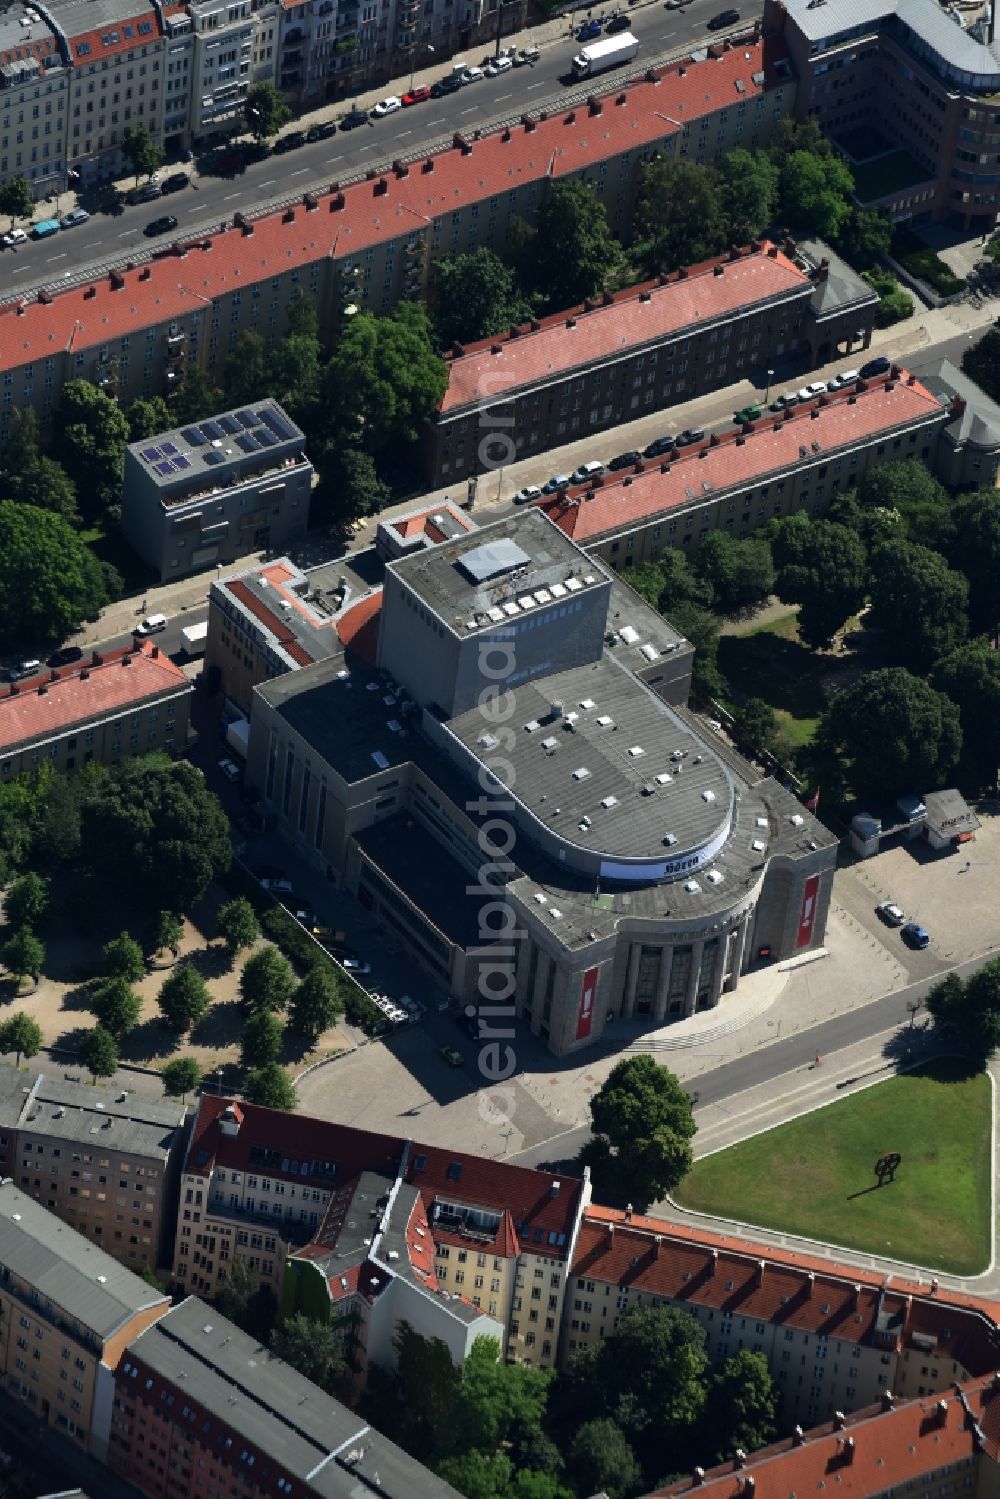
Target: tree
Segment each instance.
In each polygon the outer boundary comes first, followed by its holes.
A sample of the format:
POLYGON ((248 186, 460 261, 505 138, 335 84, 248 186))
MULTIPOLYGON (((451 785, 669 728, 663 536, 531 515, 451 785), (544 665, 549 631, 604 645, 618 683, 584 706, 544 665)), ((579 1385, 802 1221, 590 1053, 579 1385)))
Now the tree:
POLYGON ((513 1436, 541 1431, 552 1377, 551 1372, 506 1364, 503 1360, 499 1341, 488 1337, 477 1337, 462 1368, 453 1420, 454 1430, 453 1445, 491 1451, 508 1446, 513 1436))
POLYGON ((699 697, 707 699, 725 695, 726 683, 718 665, 718 651, 720 635, 719 621, 710 611, 687 600, 681 600, 675 603, 666 603, 661 611, 677 632, 695 648, 695 657, 692 678, 692 689, 699 697))
POLYGON ((33 211, 35 201, 33 189, 23 176, 13 176, 0 183, 0 213, 10 216, 10 227, 12 230, 17 219, 30 217, 33 211))
POLYGON ((245 1098, 252 1103, 275 1110, 292 1111, 297 1107, 297 1099, 294 1088, 280 1064, 275 1061, 251 1072, 246 1076, 243 1089, 245 1098))
POLYGON ((590 1103, 594 1132, 611 1156, 615 1192, 647 1205, 657 1201, 678 1185, 692 1165, 691 1141, 696 1129, 689 1098, 674 1075, 648 1055, 629 1057, 616 1065, 590 1103))
POLYGON ((453 1362, 448 1347, 442 1339, 421 1337, 406 1321, 400 1321, 392 1339, 397 1359, 397 1374, 410 1444, 431 1458, 451 1449, 456 1428, 455 1413, 460 1392, 461 1374, 453 1362))
POLYGON ((895 512, 899 516, 910 539, 947 553, 955 529, 952 514, 954 503, 944 486, 933 476, 925 464, 914 458, 874 466, 866 471, 858 486, 857 497, 862 509, 895 512))
POLYGON ((307 1379, 330 1394, 334 1393, 337 1385, 346 1372, 342 1335, 336 1324, 312 1319, 302 1314, 296 1314, 286 1318, 275 1327, 271 1336, 271 1351, 307 1379))
POLYGON ((446 257, 434 262, 432 268, 429 303, 439 346, 448 347, 455 341, 470 342, 507 332, 512 324, 521 323, 531 316, 531 306, 520 291, 514 270, 489 248, 481 247, 469 253, 446 257))
POLYGON ((882 632, 886 657, 923 676, 937 658, 963 644, 968 632, 969 584, 963 575, 950 569, 939 552, 901 538, 881 545, 871 557, 871 606, 869 624, 882 632))
POLYGON ((978 637, 944 656, 934 665, 930 680, 935 689, 946 694, 959 710, 963 742, 961 765, 961 783, 976 792, 995 786, 1000 758, 1000 655, 986 637, 978 637))
POLYGON ((842 762, 857 798, 877 806, 898 796, 902 790, 936 788, 946 783, 958 761, 962 740, 958 710, 948 697, 901 668, 887 668, 867 673, 833 698, 821 717, 814 744, 842 762))
POLYGON ((774 585, 774 570, 770 545, 765 537, 757 535, 737 540, 726 531, 714 530, 701 542, 694 560, 695 571, 711 585, 718 607, 725 612, 733 613, 764 604, 774 585))
POLYGON ((25 976, 37 981, 44 963, 45 951, 43 944, 27 926, 21 926, 6 943, 3 950, 5 966, 19 983, 25 976))
POLYGON ((168 976, 161 987, 156 999, 165 1023, 171 1028, 182 1033, 190 1032, 203 1018, 211 1005, 211 999, 203 978, 190 963, 182 963, 168 976))
POLYGON ((0 500, 0 633, 10 638, 37 641, 63 637, 79 628, 84 619, 96 618, 108 595, 104 574, 96 558, 63 518, 30 505, 0 500))
POLYGON ((757 697, 750 697, 734 713, 733 731, 737 742, 747 746, 752 750, 770 749, 775 737, 777 726, 774 710, 766 701, 757 697))
POLYGON ((561 309, 580 302, 605 288, 624 268, 623 250, 609 228, 605 207, 591 187, 578 179, 551 180, 530 226, 522 220, 514 220, 509 227, 505 255, 518 273, 519 284, 537 293, 546 309, 561 309))
POLYGON ((977 1056, 988 1059, 1000 1045, 1000 960, 994 958, 964 981, 955 973, 950 974, 930 988, 926 997, 926 1006, 936 1025, 951 1032, 977 1056))
POLYGON ((162 910, 156 914, 152 924, 150 941, 152 952, 170 951, 176 953, 183 935, 183 922, 174 912, 162 910))
POLYGON ((343 1012, 344 1005, 335 976, 327 968, 317 965, 309 971, 292 996, 289 1014, 289 1025, 292 1030, 314 1042, 321 1034, 332 1026, 343 1012))
POLYGON ((805 226, 812 233, 828 240, 837 240, 849 219, 854 185, 852 174, 844 161, 836 155, 821 157, 810 151, 797 150, 791 153, 780 169, 780 210, 782 217, 794 227, 805 226))
POLYGON ((879 262, 890 251, 892 235, 892 224, 887 214, 880 210, 852 208, 842 228, 837 246, 840 252, 851 265, 859 269, 867 269, 879 262))
POLYGON ((586 1422, 578 1429, 570 1444, 568 1455, 568 1466, 580 1493, 589 1495, 603 1492, 611 1499, 625 1499, 639 1492, 642 1486, 642 1473, 631 1446, 612 1418, 604 1417, 586 1422))
POLYGON ((62 389, 55 427, 55 455, 75 483, 82 515, 89 521, 101 520, 106 512, 119 505, 124 465, 125 450, 129 441, 129 428, 125 415, 116 402, 89 381, 77 379, 69 382, 62 389))
POLYGON ((845 527, 824 519, 814 520, 802 511, 774 523, 771 529, 772 549, 776 569, 775 592, 783 602, 799 605, 798 628, 800 639, 812 649, 828 648, 834 635, 864 604, 867 580, 867 558, 864 544, 858 535, 845 527))
POLYGON ((161 1072, 166 1097, 180 1097, 184 1103, 188 1093, 193 1092, 199 1087, 203 1075, 201 1067, 194 1057, 178 1057, 166 1064, 161 1072))
POLYGON ((272 1332, 277 1309, 273 1295, 269 1288, 260 1284, 259 1279, 247 1260, 239 1256, 229 1262, 213 1303, 223 1315, 260 1343, 267 1345, 272 1332))
POLYGON ((322 397, 331 435, 358 445, 374 456, 390 446, 396 449, 416 443, 425 422, 438 407, 447 387, 447 368, 433 347, 427 314, 418 304, 403 302, 385 317, 362 311, 352 319, 337 342, 323 377, 322 397))
POLYGON ((252 85, 246 95, 244 111, 248 129, 259 144, 273 137, 291 117, 291 110, 278 90, 269 81, 252 85))
POLYGON ((79 1051, 80 1060, 90 1073, 95 1084, 98 1077, 111 1077, 117 1069, 119 1060, 117 1044, 113 1036, 101 1024, 86 1032, 80 1044, 79 1051))
POLYGON ((436 1466, 437 1474, 467 1499, 505 1499, 509 1495, 513 1472, 510 1459, 502 1453, 484 1453, 474 1448, 461 1454, 444 1458, 436 1466))
POLYGON ((880 328, 888 327, 913 315, 914 305, 912 297, 900 287, 898 281, 889 273, 874 267, 862 272, 862 278, 879 294, 879 302, 875 315, 875 325, 880 328))
POLYGON ((824 159, 834 153, 834 148, 814 119, 797 120, 790 116, 784 116, 777 124, 771 135, 767 153, 772 162, 781 169, 795 151, 803 151, 824 159))
POLYGON ((251 1010, 283 1010, 291 997, 294 987, 294 975, 288 962, 274 945, 266 945, 248 959, 245 964, 240 979, 240 993, 242 1001, 251 1010))
POLYGON ((137 1025, 142 1009, 142 999, 132 988, 125 977, 117 976, 104 981, 96 991, 92 1008, 100 1025, 118 1042, 137 1025))
POLYGON ((38 1053, 42 1046, 43 1036, 41 1029, 37 1022, 24 1012, 16 1012, 0 1026, 0 1051, 7 1053, 14 1051, 18 1068, 22 1056, 29 1060, 38 1053))
POLYGON ((345 528, 358 519, 377 514, 392 502, 392 493, 388 485, 380 480, 372 455, 359 448, 332 440, 324 449, 319 461, 320 483, 314 493, 314 503, 323 523, 345 528))
POLYGON ((267 1008, 254 1011, 245 1022, 241 1039, 241 1065, 247 1069, 261 1068, 277 1061, 280 1054, 284 1031, 284 1027, 280 1019, 267 1008))
POLYGON ((244 897, 236 897, 220 907, 217 920, 231 959, 234 959, 241 950, 251 947, 259 939, 260 929, 255 911, 249 900, 244 897))
POLYGON ((662 157, 646 165, 641 172, 634 222, 635 251, 651 274, 667 272, 705 260, 719 252, 726 243, 726 221, 719 181, 714 168, 705 164, 672 160, 662 157))
POLYGON ((766 1358, 758 1352, 743 1349, 727 1360, 711 1382, 706 1403, 706 1420, 703 1440, 707 1448, 714 1451, 714 1460, 718 1463, 731 1459, 736 1451, 753 1452, 769 1444, 776 1438, 779 1398, 766 1358))
POLYGON ((112 978, 121 978, 130 983, 138 982, 146 973, 146 964, 141 946, 124 930, 119 936, 109 941, 103 948, 103 960, 106 973, 112 978))
POLYGON ((261 399, 269 394, 267 363, 267 346, 262 336, 251 328, 242 332, 227 357, 224 365, 223 380, 226 404, 234 407, 261 399))
POLYGON ((1000 617, 1000 604, 997 599, 996 580, 1000 573, 1000 497, 995 490, 983 490, 963 497, 953 507, 954 536, 950 546, 945 547, 953 567, 958 568, 968 578, 970 586, 970 615, 974 631, 996 633, 1000 617))
POLYGON ((727 237, 731 242, 742 245, 756 238, 772 222, 777 204, 779 175, 778 170, 763 151, 736 149, 725 156, 718 174, 718 191, 727 237))
POLYGON ((283 404, 291 417, 310 433, 314 430, 324 361, 322 345, 316 333, 287 333, 270 352, 267 369, 268 388, 270 393, 283 404))
POLYGON ((170 429, 174 424, 174 417, 169 405, 164 397, 157 395, 149 397, 134 399, 125 410, 130 442, 145 440, 170 429))
POLYGON ((47 881, 32 870, 16 879, 8 890, 4 900, 4 918, 12 928, 29 927, 33 929, 39 924, 47 909, 49 896, 47 881))
POLYGON ((961 365, 963 372, 976 382, 994 401, 1000 400, 1000 330, 992 326, 980 340, 965 351, 962 358, 961 365))
POLYGON ((200 900, 211 881, 227 871, 233 858, 228 821, 217 798, 194 766, 159 753, 127 760, 103 770, 82 810, 82 835, 85 848, 101 850, 102 868, 133 901, 145 895, 178 911, 189 910, 200 900))
POLYGON ((37 415, 30 406, 13 413, 9 437, 0 454, 0 477, 3 497, 16 503, 33 505, 61 516, 71 523, 78 519, 75 485, 58 462, 40 451, 37 415))
POLYGON ((151 179, 153 173, 162 165, 165 159, 165 152, 162 147, 156 144, 146 127, 140 124, 127 130, 122 138, 120 148, 121 154, 130 165, 135 174, 137 185, 141 175, 151 179))
POLYGON ((174 424, 181 425, 208 417, 223 409, 225 404, 222 391, 212 383, 208 375, 199 364, 191 361, 187 366, 184 376, 169 400, 174 424))

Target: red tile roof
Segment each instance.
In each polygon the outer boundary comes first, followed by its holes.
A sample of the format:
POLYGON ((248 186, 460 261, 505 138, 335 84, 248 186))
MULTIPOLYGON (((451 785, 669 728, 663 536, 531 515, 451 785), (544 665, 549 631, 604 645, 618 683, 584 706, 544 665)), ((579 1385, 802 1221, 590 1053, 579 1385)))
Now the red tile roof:
MULTIPOLYGON (((439 1199, 462 1206, 487 1208, 499 1213, 509 1210, 511 1224, 523 1250, 561 1260, 567 1255, 583 1184, 578 1178, 558 1176, 514 1164, 424 1145, 413 1145, 410 1150, 406 1181, 419 1190, 433 1221, 432 1204, 439 1199)), ((467 1238, 449 1238, 449 1231, 437 1221, 433 1222, 434 1236, 443 1242, 467 1242, 467 1238)))
POLYGON ((831 1262, 683 1226, 634 1215, 628 1221, 622 1212, 592 1204, 585 1213, 571 1273, 617 1286, 855 1342, 869 1340, 881 1311, 894 1341, 905 1347, 916 1334, 935 1338, 935 1352, 952 1359, 971 1374, 982 1375, 1000 1362, 1000 1304, 933 1288, 862 1270, 846 1262, 831 1262))
POLYGON ((646 464, 643 474, 626 476, 593 489, 583 488, 542 501, 542 508, 566 534, 582 545, 601 537, 638 526, 655 516, 708 501, 728 491, 754 485, 773 473, 799 464, 804 446, 809 457, 816 443, 825 455, 941 410, 940 401, 905 370, 897 381, 881 380, 851 401, 850 391, 822 397, 816 403, 756 422, 753 432, 745 436, 737 429, 708 444, 681 450, 682 455, 646 464))
POLYGON ((42 672, 36 677, 12 685, 0 699, 0 749, 7 751, 28 742, 64 733, 69 728, 99 721, 107 716, 181 688, 191 691, 191 685, 184 673, 154 644, 147 641, 138 646, 104 653, 100 665, 84 663, 71 667, 42 672))
POLYGON ((436 518, 443 512, 447 512, 456 523, 469 532, 475 530, 475 524, 462 509, 445 500, 425 509, 401 516, 397 519, 383 523, 404 538, 424 533, 436 544, 451 539, 444 534, 436 522, 436 518))
MULTIPOLYGON (((870 1408, 754 1453, 738 1466, 733 1462, 655 1490, 657 1496, 694 1493, 713 1499, 783 1499, 814 1494, 826 1489, 846 1499, 860 1499, 894 1490, 925 1488, 920 1482, 949 1465, 974 1458, 983 1450, 996 1461, 996 1431, 1000 1417, 1000 1384, 993 1376, 958 1387, 947 1395, 870 1408)), ((961 1479, 947 1487, 961 1488, 961 1479)))
POLYGON ((336 621, 338 635, 345 648, 354 652, 369 665, 374 666, 376 662, 379 622, 383 591, 380 586, 348 608, 336 621))
POLYGON ((300 1170, 291 1171, 290 1161, 329 1161, 334 1165, 338 1184, 366 1169, 396 1176, 405 1143, 401 1138, 377 1134, 318 1119, 284 1113, 241 1101, 239 1106, 244 1116, 237 1134, 228 1137, 221 1132, 218 1118, 234 1101, 217 1097, 202 1097, 188 1150, 185 1172, 209 1176, 215 1167, 242 1171, 254 1170, 273 1179, 302 1180, 300 1170), (250 1158, 255 1146, 276 1153, 277 1160, 265 1167, 250 1158))
MULTIPOLYGON (((95 62, 155 42, 163 33, 156 11, 151 5, 149 9, 124 20, 77 32, 68 30, 71 57, 74 65, 82 69, 95 62)), ((72 23, 70 18, 59 15, 60 21, 72 23)))
POLYGON ((737 259, 719 258, 681 276, 634 287, 607 302, 567 311, 546 320, 534 331, 525 331, 503 339, 485 340, 449 361, 449 385, 441 405, 442 414, 549 379, 657 340, 727 312, 751 308, 794 291, 811 295, 811 279, 779 249, 766 245, 737 259))
POLYGON ((773 65, 787 55, 780 37, 711 50, 706 60, 673 65, 657 74, 657 82, 639 82, 604 96, 598 115, 581 108, 485 135, 467 152, 452 146, 385 178, 353 184, 338 195, 322 195, 312 212, 303 206, 255 220, 249 233, 233 228, 186 247, 184 255, 164 254, 142 268, 54 294, 48 302, 36 301, 0 309, 0 368, 9 369, 63 350, 82 351, 205 307, 215 297, 323 259, 357 255, 370 246, 424 229, 431 219, 520 186, 580 171, 606 157, 637 153, 694 120, 728 106, 750 103, 777 82, 773 65))
MULTIPOLYGON (((265 625, 271 634, 298 666, 312 665, 313 657, 298 640, 294 632, 279 613, 271 609, 256 596, 244 582, 237 578, 229 580, 219 586, 227 588, 240 603, 265 625)), ((301 603, 293 592, 284 590, 279 585, 285 576, 290 578, 292 574, 279 563, 272 568, 261 569, 261 576, 267 577, 269 571, 275 575, 268 580, 273 582, 283 598, 295 601, 301 609, 301 603)))
POLYGON ((9 65, 16 61, 21 61, 31 58, 44 58, 53 52, 57 46, 56 38, 49 34, 32 39, 29 32, 28 37, 22 45, 0 51, 0 64, 9 65))

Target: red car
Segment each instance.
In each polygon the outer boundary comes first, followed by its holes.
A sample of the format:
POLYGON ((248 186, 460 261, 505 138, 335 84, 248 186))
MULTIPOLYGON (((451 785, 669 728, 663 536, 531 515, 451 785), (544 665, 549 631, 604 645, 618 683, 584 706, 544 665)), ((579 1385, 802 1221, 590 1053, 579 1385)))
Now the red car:
POLYGON ((430 98, 431 92, 429 86, 419 86, 402 95, 402 102, 403 106, 409 106, 417 104, 430 98))

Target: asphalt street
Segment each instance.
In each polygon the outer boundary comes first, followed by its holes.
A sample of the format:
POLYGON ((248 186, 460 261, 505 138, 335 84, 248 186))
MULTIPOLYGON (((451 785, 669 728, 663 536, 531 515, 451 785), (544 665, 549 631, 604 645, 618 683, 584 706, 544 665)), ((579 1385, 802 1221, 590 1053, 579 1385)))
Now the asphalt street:
MULTIPOLYGON (((138 251, 148 252, 153 242, 142 236, 146 223, 168 211, 178 219, 178 236, 214 227, 242 207, 261 209, 270 201, 319 188, 450 140, 455 131, 481 128, 561 100, 582 86, 569 78, 569 63, 580 44, 566 36, 543 47, 538 63, 482 80, 445 97, 431 100, 359 128, 253 164, 236 177, 198 177, 196 186, 150 203, 127 206, 116 216, 96 212, 88 222, 56 236, 0 252, 0 296, 41 284, 57 284, 93 262, 127 258, 138 251)), ((703 45, 713 38, 706 25, 717 8, 711 0, 699 0, 682 10, 668 10, 660 4, 637 8, 631 16, 633 31, 642 44, 637 65, 695 43, 703 45)), ((405 90, 408 80, 396 80, 369 99, 405 90)), ((741 13, 743 22, 752 21, 763 6, 757 0, 741 13)), ((417 76, 418 82, 431 82, 443 72, 441 65, 417 76)), ((342 104, 322 111, 327 119, 342 116, 348 106, 342 104)), ((72 195, 61 195, 59 212, 67 212, 72 195)), ((600 83, 612 88, 614 75, 608 74, 600 83)), ((480 51, 475 47, 467 59, 479 61, 480 51)), ((162 249, 167 240, 154 242, 162 249)))

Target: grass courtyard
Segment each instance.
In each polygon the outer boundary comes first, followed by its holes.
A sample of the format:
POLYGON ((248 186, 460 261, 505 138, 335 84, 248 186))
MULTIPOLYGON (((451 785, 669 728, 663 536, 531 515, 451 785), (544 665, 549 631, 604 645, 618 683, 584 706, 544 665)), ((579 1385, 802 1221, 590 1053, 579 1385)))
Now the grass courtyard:
POLYGON ((984 1072, 970 1073, 964 1063, 944 1059, 912 1073, 901 1074, 783 1126, 699 1161, 673 1196, 687 1208, 960 1275, 980 1273, 990 1261, 992 1201, 991 1084, 984 1072), (878 1189, 873 1168, 877 1158, 893 1150, 903 1157, 895 1180, 878 1189))

